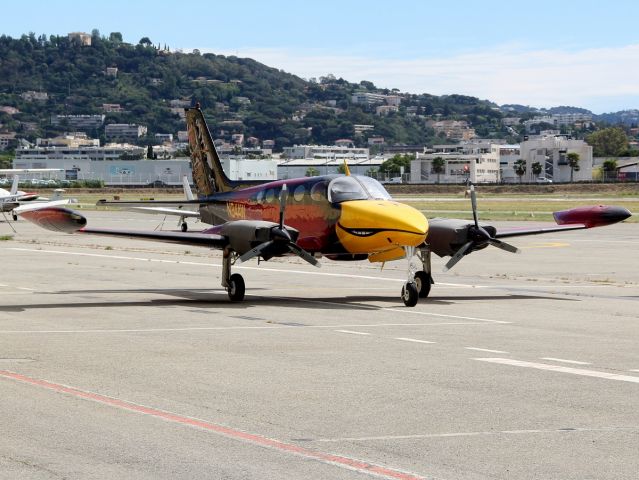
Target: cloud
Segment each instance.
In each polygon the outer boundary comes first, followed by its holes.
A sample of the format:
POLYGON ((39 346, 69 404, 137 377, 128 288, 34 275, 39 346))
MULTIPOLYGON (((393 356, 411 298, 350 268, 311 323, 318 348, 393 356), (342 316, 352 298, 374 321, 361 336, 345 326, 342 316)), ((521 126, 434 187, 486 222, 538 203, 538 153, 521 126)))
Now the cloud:
POLYGON ((371 56, 340 54, 329 54, 319 51, 304 51, 296 49, 276 49, 250 48, 233 51, 214 51, 219 54, 249 57, 273 67, 307 78, 324 76, 330 73, 353 82, 368 80, 383 88, 397 88, 405 92, 441 95, 457 93, 475 96, 501 104, 516 103, 542 107, 572 105, 593 109, 594 113, 639 107, 639 83, 635 81, 639 76, 639 44, 615 47, 575 50, 550 49, 532 50, 509 46, 442 57, 403 59, 375 58, 371 56))

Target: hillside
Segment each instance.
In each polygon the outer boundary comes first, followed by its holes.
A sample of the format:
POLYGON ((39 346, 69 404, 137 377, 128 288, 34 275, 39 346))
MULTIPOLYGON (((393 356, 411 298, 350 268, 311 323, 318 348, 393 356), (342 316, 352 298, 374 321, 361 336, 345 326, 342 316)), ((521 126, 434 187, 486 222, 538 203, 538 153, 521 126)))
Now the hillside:
MULTIPOLYGON (((308 143, 323 144, 342 138, 353 139, 357 146, 367 146, 367 137, 382 136, 387 144, 427 144, 442 141, 446 136, 436 135, 428 120, 452 119, 463 120, 482 137, 506 137, 510 134, 501 125, 501 114, 494 104, 472 97, 457 95, 440 97, 426 94, 416 95, 377 89, 370 81, 354 84, 330 75, 308 81, 249 59, 211 54, 172 52, 154 45, 146 38, 135 45, 122 42, 120 34, 112 34, 107 38, 94 34, 90 46, 82 46, 64 36, 37 37, 32 34, 17 39, 0 36, 0 107, 14 107, 20 113, 0 111, 0 124, 30 140, 69 131, 68 125, 52 125, 51 115, 106 114, 105 123, 136 123, 148 126, 148 137, 141 140, 141 144, 153 143, 154 133, 175 133, 186 128, 178 115, 181 105, 200 102, 216 136, 227 137, 234 133, 243 133, 245 137, 276 140, 276 150, 288 145, 308 143), (375 114, 379 102, 371 104, 354 103, 352 97, 356 91, 400 97, 400 104, 385 115, 375 114), (28 91, 46 93, 46 99, 23 98, 28 91), (355 133, 356 124, 374 126, 363 134, 355 133), (104 104, 117 104, 122 111, 105 111, 104 104)), ((97 138, 104 135, 104 127, 86 133, 97 138)))

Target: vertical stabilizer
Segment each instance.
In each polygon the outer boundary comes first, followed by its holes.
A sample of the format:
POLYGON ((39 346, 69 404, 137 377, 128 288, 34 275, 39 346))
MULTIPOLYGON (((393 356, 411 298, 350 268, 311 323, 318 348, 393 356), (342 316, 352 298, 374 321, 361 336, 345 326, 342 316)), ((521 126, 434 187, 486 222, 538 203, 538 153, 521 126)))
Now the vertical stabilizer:
POLYGON ((197 193, 200 197, 212 195, 215 193, 229 191, 233 189, 233 183, 224 173, 220 159, 216 150, 209 130, 201 110, 198 105, 194 108, 186 108, 185 111, 189 143, 191 154, 192 174, 197 193))
POLYGON ((190 187, 189 180, 188 182, 188 178, 185 174, 182 179, 183 187, 185 196, 187 200, 194 200, 195 198, 190 187))
POLYGON ((19 179, 18 175, 14 175, 13 182, 10 192, 10 195, 16 195, 18 191, 19 179))

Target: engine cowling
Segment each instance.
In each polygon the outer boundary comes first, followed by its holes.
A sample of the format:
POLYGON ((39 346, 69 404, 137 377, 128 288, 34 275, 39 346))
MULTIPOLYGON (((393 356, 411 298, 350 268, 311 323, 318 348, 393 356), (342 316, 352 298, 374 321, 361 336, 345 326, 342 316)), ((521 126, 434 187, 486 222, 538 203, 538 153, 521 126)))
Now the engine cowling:
MULTIPOLYGON (((474 223, 464 220, 436 218, 429 220, 429 231, 426 240, 432 252, 441 257, 454 255, 463 245, 472 240, 476 240, 474 233, 476 229, 474 223)), ((488 242, 476 241, 468 252, 482 249, 488 246, 488 242)), ((492 236, 496 235, 496 228, 489 225, 480 224, 480 226, 492 236)))
MULTIPOLYGON (((280 230, 278 223, 254 220, 239 220, 225 223, 218 232, 228 238, 229 246, 236 252, 241 255, 260 245, 289 234, 288 241, 295 243, 299 235, 298 230, 287 226, 280 230)), ((262 256, 265 260, 276 255, 280 255, 288 251, 287 242, 273 242, 273 246, 263 252, 262 256)))

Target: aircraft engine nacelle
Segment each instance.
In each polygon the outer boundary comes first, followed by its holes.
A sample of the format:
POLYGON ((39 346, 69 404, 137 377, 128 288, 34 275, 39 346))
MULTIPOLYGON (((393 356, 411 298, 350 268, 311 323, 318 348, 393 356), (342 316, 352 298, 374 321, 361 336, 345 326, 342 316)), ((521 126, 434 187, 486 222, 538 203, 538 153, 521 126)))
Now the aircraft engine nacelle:
MULTIPOLYGON (((426 242, 434 253, 441 257, 454 255, 463 245, 470 241, 475 239, 473 234, 475 230, 475 225, 471 222, 463 220, 451 219, 442 219, 437 218, 429 220, 429 230, 426 242)), ((472 251, 479 250, 484 248, 489 244, 486 242, 477 242, 472 246, 472 251)), ((480 226, 488 232, 493 237, 496 233, 496 228, 491 226, 482 224, 480 226)))
MULTIPOLYGON (((288 247, 284 243, 278 241, 281 237, 278 223, 254 220, 239 220, 225 223, 218 232, 228 238, 229 244, 233 250, 241 255, 262 244, 273 241, 273 246, 265 251, 262 257, 266 259, 276 255, 280 255, 288 251, 288 247)), ((284 229, 290 237, 288 241, 296 242, 299 232, 295 229, 291 227, 285 226, 284 229)))

